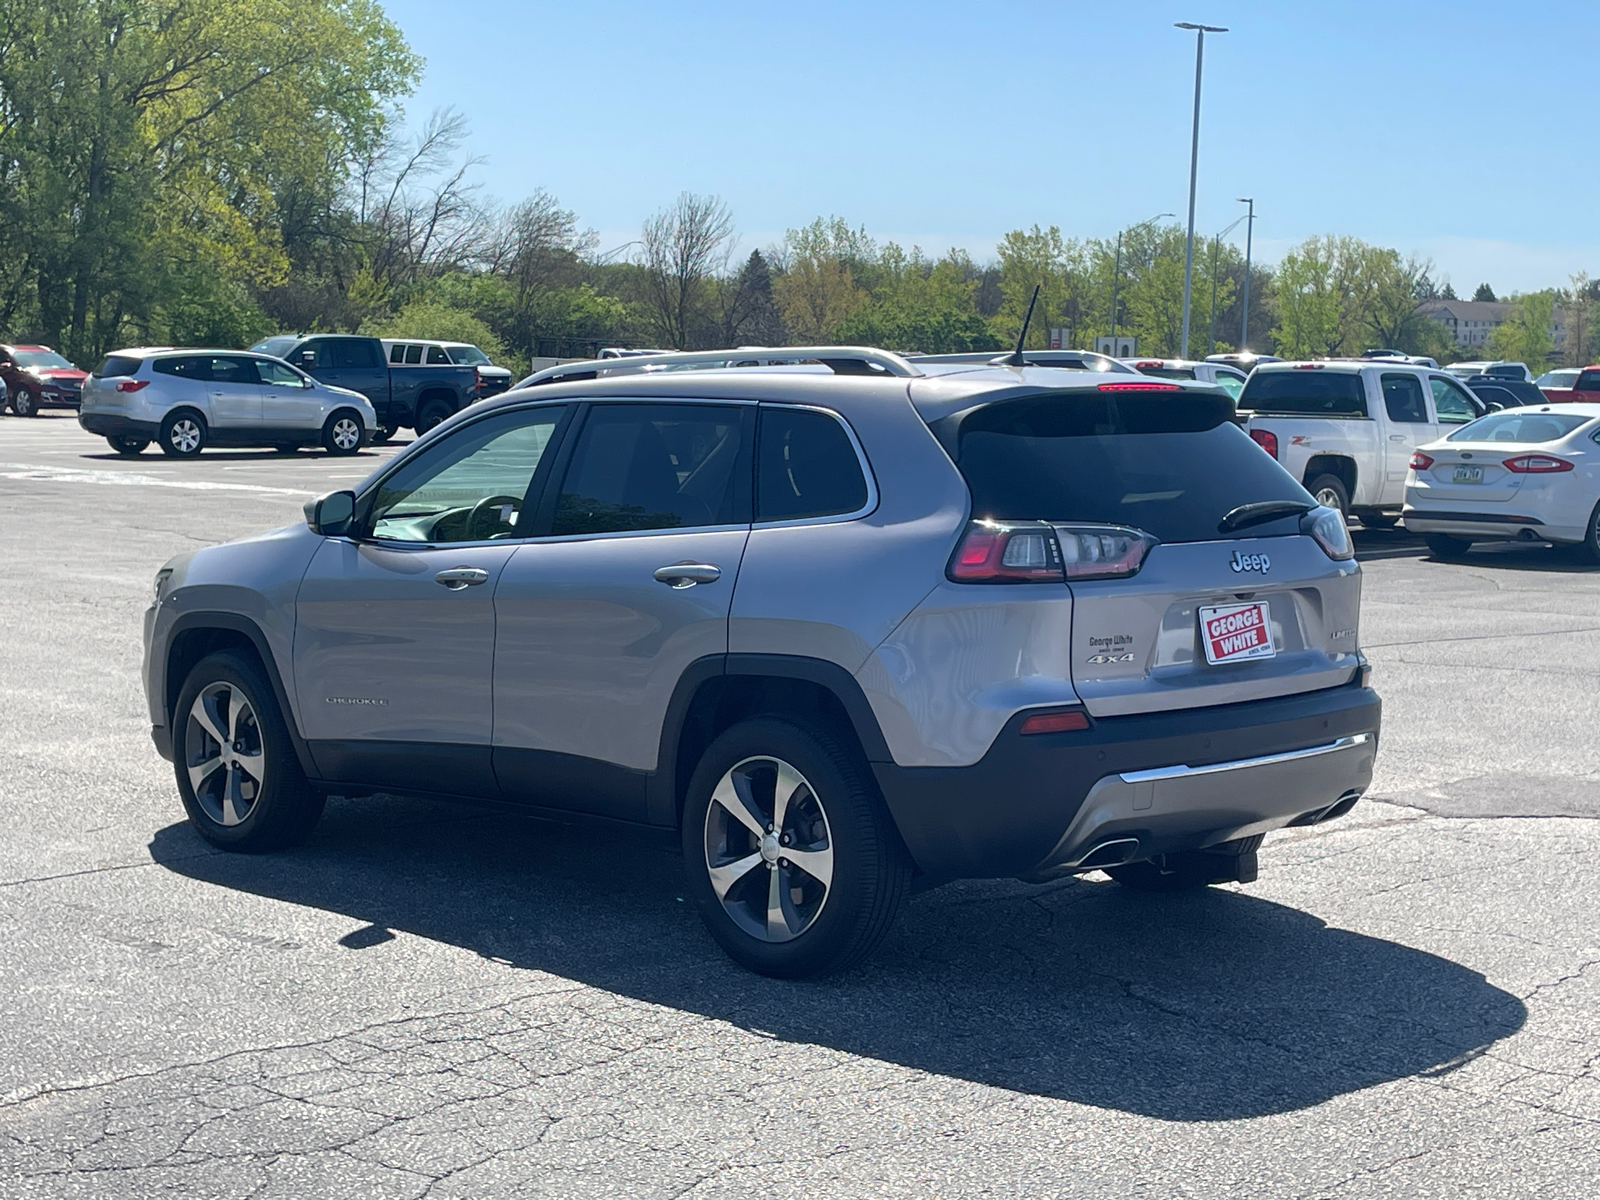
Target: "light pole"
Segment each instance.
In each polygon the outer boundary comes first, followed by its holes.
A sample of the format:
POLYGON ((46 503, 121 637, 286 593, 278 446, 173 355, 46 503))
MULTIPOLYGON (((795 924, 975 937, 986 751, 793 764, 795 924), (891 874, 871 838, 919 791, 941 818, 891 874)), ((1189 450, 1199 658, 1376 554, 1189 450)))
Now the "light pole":
POLYGON ((1215 235, 1213 239, 1213 250, 1211 266, 1211 275, 1212 283, 1210 316, 1208 324, 1208 355, 1215 351, 1215 323, 1217 296, 1217 271, 1221 237, 1228 235, 1245 218, 1241 217, 1215 235))
POLYGON ((1250 282, 1251 254, 1253 239, 1253 223, 1254 219, 1253 198, 1238 198, 1237 202, 1246 203, 1249 207, 1247 215, 1247 249, 1244 278, 1243 301, 1243 316, 1239 349, 1242 353, 1247 348, 1248 338, 1249 302, 1250 282))
POLYGON ((1208 32, 1216 33, 1227 32, 1227 28, 1180 22, 1175 27, 1195 31, 1197 35, 1197 47, 1188 208, 1188 225, 1184 282, 1181 349, 1181 357, 1188 358, 1190 326, 1190 300, 1192 275, 1198 145, 1204 36, 1208 32))
MULTIPOLYGON (((1111 325, 1112 357, 1116 357, 1117 311, 1117 296, 1120 273, 1120 257, 1124 230, 1118 232, 1112 284, 1111 307, 1111 325)), ((1172 212, 1163 212, 1130 228, 1130 231, 1141 229, 1163 218, 1176 216, 1172 212)))

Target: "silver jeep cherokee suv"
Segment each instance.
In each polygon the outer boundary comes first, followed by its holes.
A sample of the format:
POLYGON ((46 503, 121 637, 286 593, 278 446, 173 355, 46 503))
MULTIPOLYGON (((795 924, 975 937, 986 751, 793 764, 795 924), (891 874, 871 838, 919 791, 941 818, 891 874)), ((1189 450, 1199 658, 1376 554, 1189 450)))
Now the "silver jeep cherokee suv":
POLYGON ((145 677, 155 736, 197 831, 219 847, 257 851, 289 844, 313 827, 327 795, 393 791, 518 802, 545 814, 584 814, 680 831, 690 887, 712 936, 744 966, 792 977, 838 968, 865 955, 884 934, 909 887, 964 877, 1048 878, 1099 869, 1130 887, 1168 891, 1252 878, 1263 833, 1341 816, 1371 779, 1381 711, 1357 642, 1360 578, 1344 525, 1236 428, 1231 399, 1214 387, 1124 376, 976 364, 925 371, 883 352, 816 347, 790 368, 658 370, 660 359, 598 365, 588 380, 520 389, 457 414, 357 487, 307 504, 307 523, 185 554, 162 567, 145 626, 145 677))

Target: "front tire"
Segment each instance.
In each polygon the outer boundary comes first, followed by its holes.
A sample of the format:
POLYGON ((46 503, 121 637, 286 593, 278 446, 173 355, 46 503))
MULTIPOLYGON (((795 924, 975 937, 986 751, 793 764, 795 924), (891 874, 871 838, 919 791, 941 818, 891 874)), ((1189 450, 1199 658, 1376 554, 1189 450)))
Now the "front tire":
POLYGON ((322 445, 328 454, 336 456, 349 456, 360 452, 365 433, 364 425, 359 414, 351 409, 336 410, 326 421, 321 436, 322 445))
POLYGON ((282 848, 303 839, 321 816, 326 798, 308 786, 274 692, 259 664, 235 651, 220 651, 207 656, 191 670, 179 694, 173 717, 174 767, 178 788, 192 825, 205 840, 223 849, 239 852, 261 852, 282 848))
POLYGON ((1350 512, 1350 499, 1349 494, 1342 480, 1331 474, 1323 474, 1316 477, 1305 486, 1320 506, 1331 508, 1337 508, 1347 519, 1350 512))
POLYGON ((38 417, 40 409, 40 400, 38 394, 27 388, 18 387, 11 397, 11 406, 16 415, 20 417, 38 417))
POLYGON ((689 785, 682 828, 687 884, 710 934, 737 963, 758 974, 797 979, 843 969, 869 955, 889 929, 908 888, 912 866, 864 761, 832 733, 773 717, 749 719, 721 734, 706 751, 689 785))
POLYGON ((382 445, 391 440, 397 431, 395 427, 384 424, 380 424, 374 427, 371 440, 374 445, 382 445))
POLYGON ((125 457, 137 457, 150 444, 149 439, 126 435, 108 435, 106 439, 111 448, 118 454, 125 457))
POLYGON ((1447 561, 1459 560, 1465 557, 1472 545, 1472 540, 1443 533, 1425 533, 1423 537, 1431 556, 1436 559, 1447 561))
POLYGON ((1384 531, 1394 529, 1399 521, 1399 515, 1393 513, 1369 512, 1358 513, 1360 521, 1366 529, 1384 531))
POLYGON ((168 414, 160 426, 159 442, 162 452, 170 457, 187 458, 197 457, 204 448, 207 438, 207 430, 204 418, 193 410, 180 409, 168 414))

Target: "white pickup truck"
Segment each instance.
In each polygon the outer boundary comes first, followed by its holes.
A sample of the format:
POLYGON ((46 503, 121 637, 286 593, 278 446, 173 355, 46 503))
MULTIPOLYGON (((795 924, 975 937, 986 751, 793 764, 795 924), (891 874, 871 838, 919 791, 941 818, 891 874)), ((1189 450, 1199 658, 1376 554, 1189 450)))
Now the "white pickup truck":
POLYGON ((1406 364, 1363 359, 1265 363, 1253 371, 1238 401, 1239 416, 1248 434, 1302 483, 1320 503, 1357 516, 1368 526, 1387 529, 1398 521, 1412 451, 1486 412, 1485 405, 1447 372, 1406 364))

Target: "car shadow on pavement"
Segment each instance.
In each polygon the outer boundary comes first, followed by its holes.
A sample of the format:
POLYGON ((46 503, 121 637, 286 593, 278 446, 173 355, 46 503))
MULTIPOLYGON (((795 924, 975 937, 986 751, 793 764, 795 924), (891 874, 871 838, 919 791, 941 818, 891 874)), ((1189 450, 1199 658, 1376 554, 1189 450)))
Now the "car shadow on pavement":
POLYGON ((1398 528, 1390 530, 1352 529, 1352 537, 1358 560, 1364 562, 1388 559, 1410 558, 1434 562, 1442 566, 1474 566, 1523 571, 1585 574, 1597 571, 1600 567, 1586 559, 1579 547, 1539 542, 1478 542, 1463 559, 1447 560, 1432 559, 1421 535, 1398 528))
POLYGON ((1296 1110, 1393 1079, 1449 1072, 1521 1027, 1527 1012, 1519 1000, 1458 963, 1380 938, 1330 927, 1308 913, 1233 890, 1211 889, 1178 897, 1135 894, 1112 883, 1071 880, 1039 887, 1009 881, 956 883, 911 898, 885 944, 865 965, 845 975, 800 983, 760 978, 732 965, 705 933, 683 888, 676 852, 641 837, 414 799, 334 800, 310 843, 296 850, 262 857, 214 853, 182 822, 156 832, 149 850, 169 870, 205 883, 346 915, 361 925, 339 940, 337 953, 378 953, 398 935, 410 934, 659 1005, 712 1017, 781 1041, 819 1045, 930 1073, 1174 1121, 1228 1120, 1296 1110))

